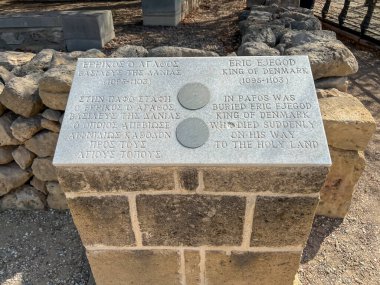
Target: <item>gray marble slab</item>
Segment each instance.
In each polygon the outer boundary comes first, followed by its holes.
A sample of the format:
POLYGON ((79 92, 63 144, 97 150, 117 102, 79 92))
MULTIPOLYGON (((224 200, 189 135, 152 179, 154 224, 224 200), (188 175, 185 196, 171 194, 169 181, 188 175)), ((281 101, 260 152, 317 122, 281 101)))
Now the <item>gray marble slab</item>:
POLYGON ((285 166, 329 166, 331 162, 309 62, 307 56, 287 56, 283 57, 231 57, 209 58, 135 58, 113 59, 79 59, 54 159, 55 166, 96 165, 154 165, 245 166, 262 165, 285 166), (183 98, 183 86, 203 86, 198 97, 197 88, 185 91, 193 98, 183 98))

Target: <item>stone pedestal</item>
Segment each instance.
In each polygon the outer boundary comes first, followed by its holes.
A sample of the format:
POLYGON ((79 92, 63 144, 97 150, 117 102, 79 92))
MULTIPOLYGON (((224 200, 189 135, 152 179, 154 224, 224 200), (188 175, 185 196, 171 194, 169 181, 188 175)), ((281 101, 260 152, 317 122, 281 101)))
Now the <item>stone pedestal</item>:
POLYGON ((176 26, 186 15, 199 6, 199 0, 162 0, 158 1, 154 0, 143 0, 142 3, 143 17, 143 21, 144 25, 153 26, 159 25, 166 26, 176 26))
POLYGON ((211 58, 85 59, 79 59, 54 160, 61 186, 65 191, 73 218, 82 239, 97 284, 215 284, 246 285, 293 284, 304 245, 307 240, 319 198, 319 193, 331 163, 309 64, 306 57, 260 57, 230 58, 211 58), (274 75, 278 70, 283 74, 274 75))

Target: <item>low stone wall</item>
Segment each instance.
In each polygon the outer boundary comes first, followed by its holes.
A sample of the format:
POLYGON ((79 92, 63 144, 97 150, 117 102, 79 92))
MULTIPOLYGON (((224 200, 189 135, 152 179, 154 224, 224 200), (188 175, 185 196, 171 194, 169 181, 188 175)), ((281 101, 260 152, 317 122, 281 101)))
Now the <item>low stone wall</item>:
MULTIPOLYGON (((66 199, 59 186, 52 160, 74 72, 77 57, 106 57, 103 53, 97 50, 82 52, 63 53, 52 50, 44 50, 37 54, 12 52, 0 52, 0 208, 41 209, 48 207, 58 209, 67 209, 66 199)), ((357 71, 357 63, 355 57, 342 43, 337 40, 332 32, 320 30, 320 23, 306 10, 295 11, 273 6, 268 7, 258 6, 256 10, 244 14, 240 23, 243 39, 238 55, 258 55, 285 54, 296 55, 305 54, 309 55, 316 86, 324 88, 317 91, 331 153, 333 164, 325 184, 322 189, 321 200, 317 213, 323 215, 338 217, 344 217, 349 207, 354 187, 362 172, 365 164, 363 152, 375 128, 375 122, 370 114, 361 103, 350 94, 344 93, 347 89, 346 76, 357 71), (297 27, 305 28, 306 24, 309 30, 298 30, 297 27)), ((159 47, 148 51, 142 46, 123 46, 116 51, 109 57, 218 56, 216 53, 185 48, 171 47, 159 47)))

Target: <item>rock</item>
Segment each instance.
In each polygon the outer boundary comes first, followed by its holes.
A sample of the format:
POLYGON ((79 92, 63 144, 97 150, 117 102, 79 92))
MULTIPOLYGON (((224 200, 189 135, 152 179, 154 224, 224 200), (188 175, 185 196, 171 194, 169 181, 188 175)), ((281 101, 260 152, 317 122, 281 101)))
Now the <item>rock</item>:
POLYGON ((66 66, 69 65, 75 67, 76 65, 77 59, 78 58, 70 55, 70 54, 63 52, 58 52, 56 51, 53 55, 52 60, 51 60, 49 69, 58 67, 62 66, 66 66))
POLYGON ((41 126, 45 129, 49 130, 53 132, 59 133, 61 125, 57 122, 48 120, 44 118, 42 118, 41 122, 41 126))
POLYGON ((158 47, 150 50, 149 53, 149 57, 212 57, 219 56, 218 54, 214 52, 188 48, 181 47, 165 46, 161 46, 163 47, 158 47))
POLYGON ((47 182, 47 190, 48 192, 47 203, 50 208, 55 209, 63 210, 68 209, 68 207, 65 195, 60 186, 58 182, 47 182))
POLYGON ((29 62, 35 55, 36 54, 25 52, 24 52, 4 51, 6 52, 0 52, 0 66, 2 66, 8 70, 12 70, 15 67, 23 65, 29 62))
POLYGON ((365 167, 365 162, 364 153, 361 151, 354 151, 342 150, 330 147, 330 154, 333 163, 327 176, 326 181, 320 192, 320 201, 317 210, 317 214, 335 218, 344 218, 348 211, 350 206, 356 183, 357 183, 365 167))
POLYGON ((285 45, 286 48, 296 47, 297 46, 305 44, 305 43, 318 42, 336 41, 336 33, 332 31, 327 30, 311 31, 294 31, 288 30, 283 36, 280 41, 280 43, 285 45))
MULTIPOLYGON (((0 116, 3 115, 6 110, 6 107, 0 103, 0 116)), ((4 89, 4 87, 5 87, 3 83, 0 82, 0 96, 1 98, 1 94, 4 89)))
POLYGON ((71 67, 63 66, 53 68, 46 72, 39 82, 39 95, 42 100, 43 104, 52 109, 57 110, 65 110, 70 90, 75 70, 71 67))
POLYGON ((44 107, 40 98, 38 94, 38 83, 34 78, 30 77, 13 77, 5 86, 3 92, 0 97, 0 102, 7 108, 11 110, 17 114, 21 115, 25 117, 30 117, 35 115, 41 111, 44 107))
POLYGON ((348 88, 348 78, 346 77, 325 77, 327 78, 322 78, 315 81, 315 87, 321 89, 329 89, 334 88, 338 90, 343 92, 347 92, 348 88))
POLYGON ((248 29, 247 33, 242 37, 242 42, 243 44, 249 42, 262 42, 266 44, 271 47, 274 47, 276 44, 276 36, 273 32, 271 28, 267 27, 265 28, 260 28, 248 29))
POLYGON ((47 194, 46 182, 41 180, 40 180, 34 176, 33 177, 30 182, 30 186, 31 185, 36 188, 36 189, 44 194, 47 194))
POLYGON ((91 49, 84 52, 80 51, 71 52, 70 55, 71 56, 75 58, 105 58, 106 56, 104 53, 97 49, 91 49))
POLYGON ((310 62, 314 80, 324 77, 345 76, 356 73, 358 70, 358 63, 350 50, 342 43, 337 40, 336 41, 320 42, 314 42, 308 43, 287 49, 285 52, 286 55, 308 55, 310 62))
POLYGON ((52 157, 47 157, 49 158, 35 158, 33 162, 32 167, 33 175, 38 179, 44 181, 57 181, 57 177, 55 168, 52 164, 52 157))
POLYGON ((40 210, 45 208, 46 199, 44 195, 32 186, 24 186, 19 188, 13 192, 5 196, 0 202, 0 209, 12 209, 29 210, 33 209, 34 210, 40 209, 40 210))
POLYGON ((266 44, 262 42, 247 42, 239 47, 238 52, 237 51, 238 56, 276 56, 280 55, 280 52, 276 49, 270 47, 266 44))
MULTIPOLYGON (((2 66, 0 66, 0 83, 1 81, 4 85, 5 84, 9 81, 14 77, 16 77, 13 74, 4 67, 2 66)), ((1 91, 0 89, 0 93, 1 95, 1 91)))
POLYGON ((350 97, 353 96, 349 94, 338 90, 339 89, 317 89, 316 91, 318 99, 324 98, 335 97, 350 97))
POLYGON ((12 162, 12 163, 5 165, 0 165, 0 196, 2 196, 6 194, 13 189, 19 187, 27 182, 32 175, 33 174, 29 171, 22 170, 16 163, 12 162))
POLYGON ((19 117, 14 121, 13 122, 10 128, 11 128, 13 136, 21 142, 23 142, 33 137, 33 135, 40 131, 42 129, 41 124, 41 118, 38 116, 37 116, 29 118, 19 117))
POLYGON ((28 150, 23 146, 20 146, 12 152, 13 159, 14 159, 16 163, 20 166, 20 168, 25 170, 26 169, 31 166, 34 159, 36 157, 35 154, 34 154, 28 150))
POLYGON ((12 72, 17 76, 24 76, 28 74, 35 73, 41 73, 47 71, 49 68, 55 51, 52 49, 44 49, 34 56, 29 62, 24 65, 20 67, 16 67, 12 72))
POLYGON ((136 57, 147 57, 149 52, 143 47, 141 46, 127 45, 119 48, 111 54, 110 58, 117 58, 136 57))
POLYGON ((46 132, 45 130, 38 133, 30 139, 25 142, 25 147, 40 157, 44 157, 53 156, 54 154, 58 138, 58 134, 53 132, 47 131, 46 132))
POLYGON ((55 110, 50 109, 46 109, 42 114, 42 117, 48 120, 54 121, 58 122, 62 114, 62 112, 55 110))
POLYGON ((0 146, 15 145, 19 145, 20 141, 16 139, 12 133, 11 128, 12 122, 16 119, 16 115, 11 112, 6 113, 0 117, 0 146))
POLYGON ((339 97, 332 97, 319 99, 319 103, 321 111, 326 134, 329 145, 339 149, 350 150, 364 150, 376 129, 376 124, 371 114, 360 101, 352 96, 341 96, 339 97))
POLYGON ((305 21, 294 21, 290 23, 291 29, 296 30, 320 30, 322 29, 322 25, 320 21, 316 18, 313 17, 305 21))
POLYGON ((17 147, 13 146, 0 146, 0 165, 7 164, 13 161, 12 151, 17 147))

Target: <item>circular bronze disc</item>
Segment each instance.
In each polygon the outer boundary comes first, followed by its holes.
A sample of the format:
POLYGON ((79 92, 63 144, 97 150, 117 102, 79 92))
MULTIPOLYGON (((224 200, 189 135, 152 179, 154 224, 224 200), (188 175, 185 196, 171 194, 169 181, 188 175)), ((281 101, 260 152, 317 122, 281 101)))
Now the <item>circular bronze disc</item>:
POLYGON ((209 132, 208 127, 204 121, 198 118, 190 118, 184 120, 177 126, 176 133, 177 140, 184 146, 188 148, 197 148, 205 144, 209 137, 209 132))
POLYGON ((202 84, 200 83, 190 83, 185 85, 180 89, 180 90, 177 97, 181 105, 185 108, 191 110, 195 110, 200 109, 209 103, 210 99, 210 92, 208 88, 202 84))

